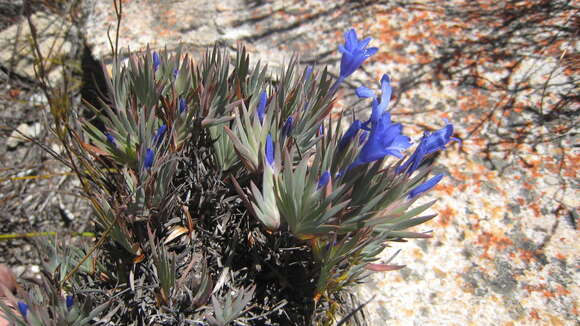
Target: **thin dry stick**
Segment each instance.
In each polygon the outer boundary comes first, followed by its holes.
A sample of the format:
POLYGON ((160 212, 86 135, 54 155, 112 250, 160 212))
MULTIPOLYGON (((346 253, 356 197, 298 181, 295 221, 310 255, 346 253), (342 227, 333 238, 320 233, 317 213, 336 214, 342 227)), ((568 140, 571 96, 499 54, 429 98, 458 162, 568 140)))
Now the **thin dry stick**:
POLYGON ((109 34, 109 30, 107 31, 107 35, 114 59, 117 60, 118 58, 118 51, 119 47, 118 47, 120 28, 122 17, 122 0, 113 0, 113 3, 116 15, 117 22, 116 29, 115 38, 115 42, 114 46, 109 34))
POLYGON ((88 237, 95 237, 95 234, 91 232, 29 232, 31 233, 13 234, 0 234, 0 240, 7 240, 19 238, 29 238, 36 237, 51 236, 55 236, 59 234, 88 237))

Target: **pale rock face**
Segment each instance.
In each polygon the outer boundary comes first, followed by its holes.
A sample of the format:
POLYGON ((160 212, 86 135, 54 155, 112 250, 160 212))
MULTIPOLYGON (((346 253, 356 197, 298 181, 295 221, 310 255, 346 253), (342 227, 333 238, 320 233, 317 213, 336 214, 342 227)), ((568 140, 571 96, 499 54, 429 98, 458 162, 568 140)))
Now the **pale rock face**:
MULTIPOLYGON (((121 24, 119 44, 124 48, 129 47, 133 50, 142 50, 148 45, 153 48, 163 48, 167 46, 170 50, 181 44, 196 47, 204 47, 211 46, 217 41, 236 40, 223 36, 228 34, 228 27, 244 12, 240 5, 244 2, 232 0, 221 1, 217 4, 211 1, 192 0, 194 1, 134 1, 124 3, 122 8, 124 17, 121 24)), ((110 27, 111 36, 114 37, 116 22, 116 17, 111 3, 102 1, 85 1, 85 7, 89 15, 86 22, 86 30, 105 31, 110 27)), ((93 50, 93 54, 98 58, 108 57, 111 51, 106 33, 97 32, 87 39, 93 50)))
MULTIPOLYGON (((300 54, 304 57, 315 60, 336 45, 324 34, 330 34, 333 39, 349 26, 353 17, 344 13, 339 19, 343 6, 340 1, 332 2, 322 0, 314 1, 257 1, 235 0, 213 1, 194 0, 189 1, 141 0, 137 1, 124 2, 119 44, 124 50, 128 47, 133 51, 144 50, 148 44, 152 48, 173 50, 179 45, 192 52, 199 52, 216 43, 233 49, 240 40, 254 55, 255 62, 260 60, 272 67, 280 67, 283 63, 288 61, 293 53, 300 54), (321 17, 311 21, 310 17, 321 17)), ((111 37, 115 36, 116 18, 112 4, 106 1, 93 1, 85 1, 84 7, 87 13, 86 30, 90 32, 86 39, 96 58, 105 59, 110 57, 111 51, 106 32, 110 27, 111 37)))
MULTIPOLYGON (((43 58, 53 58, 49 60, 45 60, 45 65, 47 69, 48 80, 54 85, 58 83, 61 79, 61 72, 53 69, 74 55, 75 46, 73 42, 77 34, 75 26, 69 22, 56 15, 40 12, 31 15, 30 20, 35 28, 38 39, 38 46, 43 58)), ((31 79, 36 79, 35 64, 36 55, 31 50, 30 44, 32 36, 28 21, 26 19, 22 19, 17 23, 0 32, 0 65, 24 77, 31 79)))

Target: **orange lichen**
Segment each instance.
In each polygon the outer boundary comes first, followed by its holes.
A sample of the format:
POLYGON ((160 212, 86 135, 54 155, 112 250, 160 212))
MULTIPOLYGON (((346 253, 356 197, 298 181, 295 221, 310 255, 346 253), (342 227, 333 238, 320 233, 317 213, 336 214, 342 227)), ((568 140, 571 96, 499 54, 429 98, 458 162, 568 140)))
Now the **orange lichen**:
POLYGON ((535 217, 540 217, 542 216, 541 211, 540 205, 536 202, 532 203, 529 203, 528 206, 530 208, 533 210, 535 217))
POLYGON ((476 243, 483 247, 483 253, 480 257, 487 259, 492 259, 489 254, 490 249, 493 248, 498 251, 502 251, 509 247, 513 245, 513 241, 505 236, 495 235, 489 232, 482 232, 482 234, 478 236, 477 242, 476 243))
POLYGON ((566 295, 572 294, 570 293, 572 292, 565 288, 561 285, 558 284, 556 287, 556 294, 561 296, 566 295))
POLYGON ((535 251, 522 249, 518 249, 520 259, 526 263, 528 265, 533 258, 534 260, 537 253, 535 251))
POLYGON ((559 260, 566 260, 567 257, 565 257, 567 256, 561 253, 558 253, 554 256, 559 260))
POLYGON ((556 296, 557 295, 553 292, 548 290, 544 290, 543 292, 542 290, 542 295, 543 293, 544 297, 548 298, 552 298, 556 296))
POLYGON ((450 206, 446 206, 446 207, 439 211, 439 217, 438 222, 441 226, 445 227, 449 226, 451 220, 455 215, 456 217, 457 212, 454 208, 450 206))
POLYGON ((439 191, 444 192, 447 196, 451 196, 455 191, 457 189, 455 186, 447 184, 439 184, 436 189, 439 191))

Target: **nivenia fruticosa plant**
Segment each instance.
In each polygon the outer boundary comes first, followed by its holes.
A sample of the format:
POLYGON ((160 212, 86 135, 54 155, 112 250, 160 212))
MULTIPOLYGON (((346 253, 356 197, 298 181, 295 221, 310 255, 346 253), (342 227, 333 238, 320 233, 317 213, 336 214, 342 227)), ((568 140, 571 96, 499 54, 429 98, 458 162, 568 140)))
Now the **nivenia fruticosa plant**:
MULTIPOLYGON (((439 182, 443 175, 430 176, 433 154, 443 149, 453 139, 451 123, 432 133, 426 132, 413 148, 401 125, 390 120, 391 80, 385 74, 379 83, 380 92, 361 86, 355 93, 370 103, 371 113, 367 121, 355 119, 344 132, 341 114, 331 115, 338 89, 378 48, 368 48, 370 38, 359 40, 354 30, 346 31, 342 52, 339 77, 308 67, 302 68, 294 57, 278 76, 272 76, 259 62, 251 68, 249 55, 240 47, 234 59, 218 48, 208 51, 198 63, 179 53, 151 52, 113 61, 106 94, 101 104, 90 108, 106 129, 98 129, 93 121, 81 121, 83 132, 75 131, 69 115, 56 116, 56 130, 72 143, 67 148, 94 208, 98 241, 88 249, 76 249, 76 264, 83 268, 70 268, 56 280, 61 290, 73 296, 79 306, 90 302, 99 314, 83 309, 96 325, 333 325, 357 307, 356 298, 349 292, 370 273, 403 268, 380 260, 379 254, 393 241, 430 237, 429 233, 410 232, 410 228, 434 218, 424 213, 434 202, 414 206, 415 201, 439 182)), ((359 315, 346 322, 363 323, 359 315)))

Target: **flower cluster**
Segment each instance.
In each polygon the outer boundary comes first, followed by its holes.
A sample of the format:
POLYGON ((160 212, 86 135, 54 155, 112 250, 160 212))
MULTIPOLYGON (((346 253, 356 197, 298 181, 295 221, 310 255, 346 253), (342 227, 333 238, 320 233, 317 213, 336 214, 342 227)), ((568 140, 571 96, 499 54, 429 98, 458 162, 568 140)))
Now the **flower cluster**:
MULTIPOLYGON (((404 176, 401 186, 405 191, 405 199, 410 201, 433 188, 442 180, 444 174, 438 174, 428 179, 423 175, 421 183, 407 182, 413 173, 426 163, 428 157, 438 151, 443 150, 450 141, 458 139, 452 137, 454 126, 446 121, 446 126, 439 130, 432 133, 425 132, 420 142, 411 156, 405 160, 406 152, 412 145, 411 138, 403 134, 403 124, 392 122, 389 107, 392 93, 391 78, 385 74, 380 81, 380 96, 376 95, 372 89, 362 85, 354 91, 361 99, 371 99, 371 114, 369 119, 365 122, 355 119, 338 141, 334 152, 343 155, 347 151, 356 153, 342 170, 338 165, 334 174, 326 168, 318 178, 316 189, 320 189, 328 184, 333 175, 340 180, 337 184, 350 182, 347 178, 355 178, 363 176, 351 171, 360 170, 367 170, 373 162, 382 161, 389 156, 397 158, 400 162, 393 164, 395 176, 404 176), (358 135, 358 142, 353 141, 358 135)), ((331 89, 331 93, 336 92, 336 87, 347 77, 353 73, 369 57, 377 52, 378 48, 367 48, 372 38, 359 39, 352 28, 345 33, 345 45, 340 45, 339 49, 342 54, 340 70, 340 76, 331 89)), ((264 156, 268 166, 273 168, 275 164, 275 150, 273 144, 273 137, 270 132, 266 137, 264 145, 264 156)), ((290 115, 279 130, 280 135, 281 147, 290 133, 293 124, 298 123, 290 115)), ((266 93, 262 92, 256 111, 260 124, 263 124, 265 111, 266 93)), ((295 221, 283 212, 280 216, 288 218, 290 226, 295 233, 308 232, 304 230, 300 231, 295 221)), ((318 135, 324 137, 323 123, 319 125, 318 135)), ((262 189, 265 197, 270 191, 275 191, 274 187, 262 189)), ((268 210, 278 213, 278 208, 270 203, 268 210)), ((276 181, 283 183, 284 176, 279 176, 276 181)), ((307 67, 306 76, 310 76, 312 70, 307 67)), ((289 164, 281 161, 279 165, 289 164)), ((278 201, 279 206, 285 205, 278 201)), ((282 170, 288 167, 282 165, 282 170)), ((261 207, 259 201, 256 206, 261 207)))
MULTIPOLYGON (((379 100, 371 89, 365 86, 361 86, 355 90, 359 98, 372 98, 372 111, 370 119, 363 123, 356 119, 344 134, 339 143, 338 148, 341 152, 351 142, 359 130, 363 130, 360 139, 361 149, 356 159, 349 167, 350 168, 382 159, 387 155, 391 155, 400 159, 404 157, 404 151, 411 146, 410 138, 402 134, 403 125, 392 123, 388 105, 392 94, 392 90, 390 77, 385 74, 381 79, 381 95, 379 100), (367 132, 370 134, 367 139, 367 132)), ((397 168, 397 173, 405 173, 410 175, 417 170, 429 155, 444 149, 451 140, 458 140, 452 136, 454 126, 446 121, 446 126, 433 133, 425 132, 419 144, 410 158, 397 168)), ((409 198, 411 199, 431 189, 442 179, 443 175, 439 174, 410 191, 409 198)))

